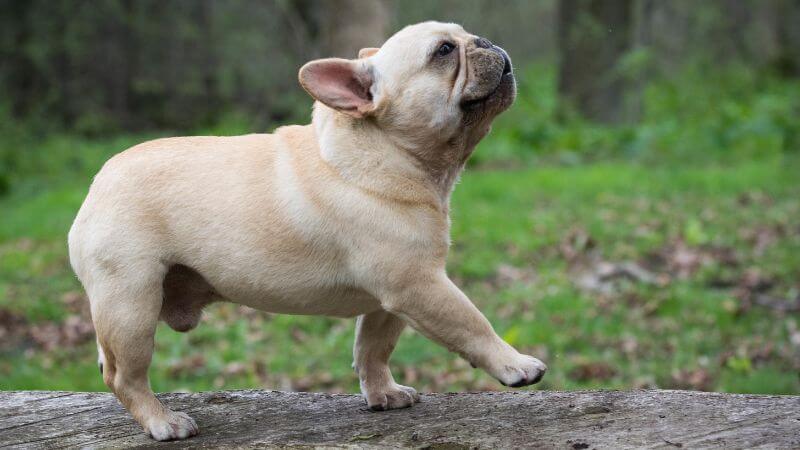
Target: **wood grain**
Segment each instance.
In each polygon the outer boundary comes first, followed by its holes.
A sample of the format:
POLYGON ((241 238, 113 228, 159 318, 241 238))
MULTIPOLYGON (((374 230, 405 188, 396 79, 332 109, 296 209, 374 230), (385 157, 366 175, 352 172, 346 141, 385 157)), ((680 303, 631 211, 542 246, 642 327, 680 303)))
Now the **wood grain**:
POLYGON ((800 396, 765 396, 658 390, 551 392, 532 391, 443 394, 423 394, 421 403, 409 409, 381 412, 370 412, 360 396, 247 390, 188 394, 163 394, 158 397, 171 408, 193 415, 200 427, 200 435, 184 441, 158 443, 148 438, 111 394, 60 392, 0 392, 0 448, 128 447, 272 447, 279 446, 410 447, 447 449, 528 447, 578 449, 629 448, 800 448, 800 396))

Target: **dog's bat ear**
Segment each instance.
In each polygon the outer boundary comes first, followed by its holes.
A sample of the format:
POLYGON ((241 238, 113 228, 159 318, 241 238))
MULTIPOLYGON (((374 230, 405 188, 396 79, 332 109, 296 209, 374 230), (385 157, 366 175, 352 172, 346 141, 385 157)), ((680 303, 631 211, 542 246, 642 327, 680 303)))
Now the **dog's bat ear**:
POLYGON ((374 48, 370 47, 368 48, 363 48, 359 51, 358 56, 359 59, 362 59, 367 58, 373 55, 379 51, 379 48, 374 48))
POLYGON ((333 58, 312 61, 304 65, 299 72, 299 81, 303 88, 315 99, 332 108, 356 118, 364 117, 374 110, 373 98, 370 90, 373 82, 372 71, 365 61, 333 58))

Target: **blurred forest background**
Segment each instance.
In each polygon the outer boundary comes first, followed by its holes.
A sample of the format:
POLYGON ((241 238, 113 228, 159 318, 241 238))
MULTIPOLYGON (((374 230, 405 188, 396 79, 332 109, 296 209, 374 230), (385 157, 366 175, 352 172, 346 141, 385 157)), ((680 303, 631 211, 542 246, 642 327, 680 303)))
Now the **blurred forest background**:
MULTIPOLYGON (((109 156, 143 140, 169 135, 265 133, 284 123, 307 123, 312 100, 298 87, 296 72, 306 60, 328 56, 355 57, 358 48, 375 46, 404 25, 432 19, 456 22, 506 48, 514 61, 519 89, 518 102, 496 121, 492 134, 481 143, 453 197, 453 243, 448 270, 509 343, 546 361, 551 368, 540 387, 550 389, 661 387, 760 393, 800 393, 800 1, 796 0, 508 0, 96 0, 90 1, 0 0, 0 389, 106 390, 96 369, 93 333, 85 297, 67 262, 66 233, 93 176, 109 156)), ((249 387, 356 392, 359 384, 350 367, 354 321, 314 317, 275 316, 232 305, 212 305, 198 330, 182 335, 160 326, 151 376, 154 390, 201 390, 249 387)), ((409 330, 401 340, 391 364, 398 381, 425 390, 502 389, 491 378, 409 330)))

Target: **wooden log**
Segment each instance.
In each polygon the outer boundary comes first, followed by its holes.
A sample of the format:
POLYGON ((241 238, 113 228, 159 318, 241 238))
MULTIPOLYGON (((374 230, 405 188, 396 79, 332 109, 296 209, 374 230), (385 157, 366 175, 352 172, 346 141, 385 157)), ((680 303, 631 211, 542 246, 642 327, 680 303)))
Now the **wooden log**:
POLYGON ((0 392, 0 447, 38 448, 159 446, 164 447, 262 447, 285 446, 408 447, 445 449, 538 447, 575 449, 606 448, 800 448, 800 396, 767 396, 659 390, 552 392, 537 391, 428 394, 413 408, 383 412, 370 412, 360 396, 352 395, 245 390, 188 394, 163 394, 158 397, 171 408, 191 414, 200 426, 200 434, 188 440, 158 443, 148 438, 111 394, 64 392, 0 392))

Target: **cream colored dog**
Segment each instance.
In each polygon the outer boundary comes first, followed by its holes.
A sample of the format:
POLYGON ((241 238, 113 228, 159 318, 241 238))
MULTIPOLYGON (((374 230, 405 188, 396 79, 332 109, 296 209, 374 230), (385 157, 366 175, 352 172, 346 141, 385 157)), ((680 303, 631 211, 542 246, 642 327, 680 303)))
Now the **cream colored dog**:
POLYGON ((353 360, 367 404, 375 411, 407 407, 418 401, 416 390, 395 383, 388 366, 388 358, 406 324, 491 374, 506 386, 523 386, 538 382, 547 368, 538 359, 519 353, 497 336, 486 319, 444 273, 449 243, 448 201, 455 181, 478 141, 489 131, 492 119, 512 104, 516 87, 507 53, 486 40, 467 33, 458 25, 429 22, 407 27, 390 38, 380 49, 362 49, 358 60, 324 59, 310 62, 300 69, 299 82, 316 100, 311 125, 280 127, 275 133, 228 137, 189 137, 162 139, 140 144, 110 159, 97 175, 69 233, 70 260, 90 299, 104 381, 145 430, 157 440, 182 439, 199 432, 191 417, 168 409, 155 398, 147 377, 158 319, 183 332, 197 326, 203 306, 220 299, 275 313, 358 317, 353 360))

